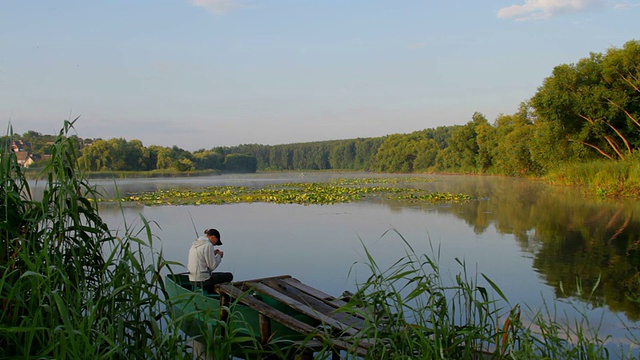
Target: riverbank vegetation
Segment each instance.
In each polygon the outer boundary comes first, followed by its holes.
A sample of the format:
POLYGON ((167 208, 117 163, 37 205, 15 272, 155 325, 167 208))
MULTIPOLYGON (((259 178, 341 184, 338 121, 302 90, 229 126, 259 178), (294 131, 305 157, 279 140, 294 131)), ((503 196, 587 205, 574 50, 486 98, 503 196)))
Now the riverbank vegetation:
MULTIPOLYGON (((245 144, 231 147, 214 146, 192 152, 176 147, 145 146, 138 140, 113 139, 109 140, 70 137, 80 153, 79 163, 82 170, 91 172, 171 170, 186 173, 196 170, 208 170, 236 172, 311 170, 349 170, 397 173, 468 173, 547 178, 556 183, 584 186, 588 192, 610 196, 640 196, 640 187, 637 180, 640 146, 640 41, 631 40, 621 48, 610 48, 604 53, 593 53, 575 63, 557 65, 531 98, 522 102, 517 113, 499 115, 492 123, 481 113, 477 111, 465 125, 444 126, 416 131, 409 134, 396 134, 379 137, 274 145, 245 144)), ((43 153, 37 157, 46 163, 48 156, 45 144, 51 141, 51 137, 31 131, 15 138, 43 153)))
POLYGON ((159 275, 169 264, 155 252, 148 225, 139 233, 115 234, 102 220, 95 203, 96 192, 77 169, 76 150, 70 139, 66 135, 72 124, 66 122, 64 129, 50 147, 51 161, 43 171, 46 181, 41 200, 35 200, 14 153, 2 149, 0 167, 2 205, 0 209, 0 307, 0 358, 79 359, 156 359, 158 354, 166 354, 168 358, 183 358, 186 348, 173 322, 161 322, 165 308, 163 282, 159 275))
POLYGON ((610 197, 635 197, 640 198, 640 151, 636 151, 629 159, 614 161, 604 159, 591 161, 582 163, 568 163, 559 165, 552 171, 545 175, 545 178, 552 183, 563 185, 578 185, 587 190, 592 194, 610 197))
MULTIPOLYGON (((483 274, 470 274, 464 261, 455 259, 460 268, 459 272, 448 277, 442 274, 439 267, 437 251, 432 248, 432 255, 415 253, 408 242, 399 233, 392 232, 384 235, 397 236, 404 242, 407 255, 388 268, 379 268, 375 258, 365 249, 366 257, 362 263, 354 264, 354 268, 363 266, 371 275, 359 285, 359 289, 346 307, 356 314, 375 314, 375 319, 360 333, 363 339, 372 339, 375 345, 371 351, 374 359, 578 359, 605 359, 631 356, 629 350, 607 346, 608 339, 598 334, 597 324, 590 324, 586 318, 564 319, 549 309, 528 309, 525 304, 510 304, 508 298, 495 283, 483 274)), ((579 289, 587 293, 593 289, 579 289)))
MULTIPOLYGON (((67 123, 50 148, 51 161, 43 171, 46 181, 41 198, 35 199, 13 152, 0 149, 1 204, 0 215, 0 358, 83 359, 191 359, 190 338, 180 331, 182 326, 200 317, 215 315, 201 308, 176 319, 166 311, 171 305, 162 276, 179 265, 165 260, 161 249, 156 248, 151 222, 142 217, 142 229, 125 228, 123 233, 114 232, 101 218, 97 204, 98 193, 77 168, 77 151, 66 135, 73 123, 67 123)), ((361 334, 375 345, 365 359, 428 358, 466 359, 481 352, 486 358, 543 359, 607 359, 611 357, 630 358, 637 355, 621 349, 615 356, 605 344, 609 340, 588 332, 593 327, 581 320, 562 322, 550 312, 527 314, 524 305, 509 304, 507 296, 489 279, 480 275, 469 275, 463 262, 458 261, 462 268, 452 281, 445 280, 431 256, 414 254, 407 242, 407 255, 388 269, 380 269, 369 252, 363 263, 370 273, 346 306, 351 311, 377 315, 367 317, 369 327, 361 334)), ((290 353, 292 345, 275 341, 264 346, 252 339, 233 337, 239 331, 222 323, 199 339, 213 358, 283 358, 290 353)), ((640 342, 630 329, 629 341, 634 347, 640 342)))

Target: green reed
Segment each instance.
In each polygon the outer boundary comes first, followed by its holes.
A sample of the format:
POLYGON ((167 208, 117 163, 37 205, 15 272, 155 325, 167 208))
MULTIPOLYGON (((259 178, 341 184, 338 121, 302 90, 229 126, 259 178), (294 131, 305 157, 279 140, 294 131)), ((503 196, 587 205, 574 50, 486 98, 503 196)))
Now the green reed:
POLYGON ((636 152, 627 159, 618 161, 602 160, 598 160, 587 162, 562 164, 548 174, 546 178, 553 183, 563 185, 575 185, 583 187, 587 193, 603 196, 614 197, 640 197, 640 152, 636 152))
MULTIPOLYGON (((598 334, 599 324, 589 324, 586 314, 576 307, 577 319, 571 321, 546 307, 542 310, 522 309, 519 304, 510 305, 508 299, 496 284, 483 274, 468 274, 466 262, 456 259, 461 271, 448 280, 441 274, 438 264, 438 251, 433 251, 436 259, 424 254, 416 254, 408 242, 396 232, 406 248, 406 255, 386 269, 380 268, 372 254, 365 248, 366 260, 356 266, 364 266, 368 275, 367 279, 358 285, 358 290, 342 310, 365 317, 368 325, 358 336, 375 344, 367 359, 610 359, 609 350, 605 347, 608 337, 602 338, 598 334)), ((626 358, 625 354, 619 353, 618 358, 626 358)))
POLYGON ((188 345, 183 335, 176 330, 177 324, 166 320, 164 299, 166 295, 160 273, 169 264, 155 251, 149 223, 144 220, 144 228, 136 234, 128 228, 121 237, 111 231, 101 218, 95 201, 98 194, 77 169, 75 148, 65 135, 73 128, 73 122, 66 123, 50 149, 51 161, 41 174, 44 183, 41 195, 36 200, 13 153, 2 147, 0 195, 3 201, 0 210, 0 294, 2 310, 0 314, 0 357, 11 358, 100 359, 137 359, 160 358, 174 359, 185 357, 188 345))

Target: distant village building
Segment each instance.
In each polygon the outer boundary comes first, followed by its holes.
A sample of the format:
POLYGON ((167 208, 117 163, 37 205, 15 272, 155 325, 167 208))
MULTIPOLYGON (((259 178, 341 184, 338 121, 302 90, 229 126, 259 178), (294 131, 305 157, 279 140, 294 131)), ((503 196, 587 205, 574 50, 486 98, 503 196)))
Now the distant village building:
POLYGON ((32 156, 29 152, 25 151, 19 151, 15 152, 17 159, 18 164, 26 168, 34 164, 35 162, 32 156))
POLYGON ((19 165, 26 168, 34 164, 35 160, 30 152, 31 148, 31 142, 25 142, 21 140, 13 140, 10 146, 11 150, 16 154, 17 161, 19 165))
POLYGON ((31 149, 31 143, 29 142, 25 142, 21 140, 15 140, 11 142, 11 150, 17 153, 18 152, 26 151, 30 149, 31 149))

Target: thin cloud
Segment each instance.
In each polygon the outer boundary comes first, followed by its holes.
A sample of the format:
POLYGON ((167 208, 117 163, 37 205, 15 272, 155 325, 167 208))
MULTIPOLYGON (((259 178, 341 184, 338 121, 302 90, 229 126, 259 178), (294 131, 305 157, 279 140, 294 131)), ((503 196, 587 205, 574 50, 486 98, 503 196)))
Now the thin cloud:
POLYGON ((546 19, 556 16, 583 12, 600 9, 607 7, 608 1, 604 0, 525 0, 525 3, 521 5, 513 5, 502 8, 498 11, 498 18, 514 18, 517 20, 546 19))
POLYGON ((244 7, 240 0, 190 0, 191 4, 195 6, 204 8, 208 11, 215 14, 222 14, 227 13, 240 8, 244 7))

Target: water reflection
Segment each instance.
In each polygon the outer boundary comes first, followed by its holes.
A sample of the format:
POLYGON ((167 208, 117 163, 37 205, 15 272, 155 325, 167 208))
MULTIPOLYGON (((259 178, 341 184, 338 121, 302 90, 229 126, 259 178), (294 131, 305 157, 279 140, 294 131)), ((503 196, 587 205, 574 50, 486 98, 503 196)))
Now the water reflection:
MULTIPOLYGON (((640 271, 640 201, 613 201, 584 196, 574 189, 548 186, 540 183, 515 179, 485 178, 471 178, 465 179, 453 178, 450 182, 454 191, 473 193, 486 199, 473 203, 433 208, 429 211, 452 213, 473 227, 475 233, 480 234, 492 226, 499 234, 511 234, 523 250, 533 256, 533 266, 547 284, 554 288, 556 297, 563 298, 578 296, 596 306, 606 305, 613 311, 621 311, 634 320, 640 319, 640 306, 633 294, 640 294, 640 283, 638 275, 640 271), (580 279, 583 290, 579 296, 577 279, 580 279), (599 281, 599 285, 592 295, 591 290, 599 281)), ((434 184, 433 188, 440 191, 447 191, 448 187, 445 180, 434 184)))

